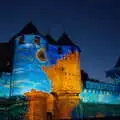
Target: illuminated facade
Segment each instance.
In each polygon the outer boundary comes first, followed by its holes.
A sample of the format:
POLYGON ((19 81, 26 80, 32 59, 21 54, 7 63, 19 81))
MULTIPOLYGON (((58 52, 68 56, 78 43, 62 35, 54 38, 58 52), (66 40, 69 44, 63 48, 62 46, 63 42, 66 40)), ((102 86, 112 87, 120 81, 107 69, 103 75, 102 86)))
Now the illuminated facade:
MULTIPOLYGON (((115 79, 115 84, 110 84, 92 80, 88 78, 85 82, 81 79, 80 54, 80 48, 74 44, 69 38, 65 32, 56 42, 49 34, 44 36, 39 33, 32 23, 29 23, 7 43, 4 44, 5 47, 2 48, 3 44, 1 44, 0 49, 2 51, 7 48, 6 56, 0 56, 4 62, 0 66, 1 75, 0 90, 0 97, 3 98, 3 103, 0 106, 0 110, 4 109, 5 113, 8 113, 8 116, 13 116, 10 119, 14 118, 22 120, 17 116, 22 116, 22 119, 33 120, 59 119, 66 119, 86 117, 91 117, 89 116, 97 117, 120 115, 120 110, 116 106, 120 106, 120 87, 119 83, 120 69, 118 69, 120 66, 117 62, 117 67, 113 70, 107 71, 107 75, 115 79), (6 105, 6 101, 12 103, 8 106, 2 106, 4 102, 6 105), (112 108, 117 110, 111 114, 112 108), (99 105, 99 109, 96 109, 95 105, 99 105), (106 104, 110 108, 106 110, 106 104), (21 108, 25 108, 22 111, 21 108), (24 105, 20 103, 24 103, 24 105)), ((4 119, 4 115, 0 111, 0 117, 2 114, 4 119)))
POLYGON ((86 87, 84 87, 83 91, 80 95, 84 102, 96 103, 100 103, 113 104, 120 104, 120 86, 113 84, 104 83, 100 82, 95 82, 87 80, 86 83, 86 87))
POLYGON ((24 93, 29 91, 32 89, 34 89, 49 93, 51 92, 51 82, 48 78, 46 74, 42 71, 41 66, 48 66, 48 61, 46 53, 46 48, 47 44, 45 38, 38 34, 37 36, 36 34, 36 30, 32 27, 34 31, 33 30, 34 34, 33 34, 30 32, 24 34, 24 31, 26 31, 26 29, 30 29, 27 27, 31 27, 31 24, 28 24, 13 40, 11 40, 15 42, 15 45, 14 56, 12 60, 13 61, 12 72, 10 73, 2 73, 2 77, 1 78, 3 81, 1 90, 3 94, 0 94, 2 97, 3 95, 7 97, 7 96, 24 95, 24 93), (4 82, 5 81, 7 82, 4 82))
POLYGON ((84 85, 82 93, 79 95, 81 99, 79 100, 81 100, 79 104, 72 112, 73 118, 76 118, 77 115, 77 118, 86 117, 101 117, 116 116, 120 116, 120 78, 120 58, 119 58, 115 66, 111 69, 107 71, 106 72, 106 77, 110 77, 112 79, 112 83, 107 83, 99 81, 94 79, 89 79, 91 78, 86 79, 86 81, 84 81, 84 85), (96 116, 99 114, 101 116, 96 116))

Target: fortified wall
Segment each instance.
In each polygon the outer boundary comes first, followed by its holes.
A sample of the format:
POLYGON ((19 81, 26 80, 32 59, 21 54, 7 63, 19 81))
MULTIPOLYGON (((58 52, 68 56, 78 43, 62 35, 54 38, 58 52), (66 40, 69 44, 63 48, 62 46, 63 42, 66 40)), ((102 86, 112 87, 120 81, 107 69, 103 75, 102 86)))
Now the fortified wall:
MULTIPOLYGON (((7 43, 0 45, 0 51, 6 51, 6 54, 1 53, 0 58, 3 58, 0 63, 0 92, 0 96, 4 105, 0 104, 0 115, 4 117, 3 113, 8 113, 7 118, 11 120, 14 118, 18 120, 22 118, 26 120, 49 120, 53 119, 58 120, 76 118, 95 116, 100 117, 106 116, 112 112, 105 107, 103 113, 99 113, 101 108, 103 108, 104 104, 114 104, 110 106, 108 105, 110 109, 116 104, 120 104, 119 80, 120 72, 120 65, 117 64, 117 68, 110 71, 106 74, 117 80, 117 84, 105 84, 100 82, 85 80, 87 81, 83 81, 81 76, 80 57, 80 48, 73 43, 66 33, 63 33, 56 42, 50 35, 43 35, 38 32, 35 26, 31 23, 29 23, 7 43), (96 104, 100 106, 99 110, 95 108, 96 104), (24 102, 23 98, 27 98, 24 102), (26 109, 20 109, 24 107, 26 109)), ((115 105, 116 112, 110 114, 111 116, 116 115, 120 115, 120 110, 115 105)))

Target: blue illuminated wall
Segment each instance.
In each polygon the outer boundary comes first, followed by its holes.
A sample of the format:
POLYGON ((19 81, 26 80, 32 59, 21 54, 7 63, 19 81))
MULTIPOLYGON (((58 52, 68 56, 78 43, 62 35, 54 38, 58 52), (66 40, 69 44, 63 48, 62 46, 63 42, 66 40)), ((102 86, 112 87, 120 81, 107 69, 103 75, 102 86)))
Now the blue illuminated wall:
POLYGON ((45 37, 43 35, 42 37, 38 35, 26 34, 28 35, 22 35, 18 36, 14 39, 15 43, 15 47, 13 63, 13 68, 12 73, 3 73, 2 77, 1 78, 1 84, 2 84, 0 88, 3 92, 0 95, 3 96, 22 95, 26 92, 31 91, 29 90, 34 89, 46 92, 51 92, 51 82, 41 68, 43 66, 49 66, 56 63, 57 60, 74 51, 79 51, 77 48, 72 45, 57 45, 49 44, 45 37), (39 55, 46 58, 44 58, 42 59, 38 57, 38 53, 44 52, 44 56, 41 54, 39 55), (39 39, 39 44, 36 44, 35 40, 37 39, 35 38, 39 39))
POLYGON ((84 101, 82 102, 89 103, 97 103, 112 104, 120 104, 120 86, 118 85, 107 83, 100 82, 96 82, 90 81, 89 80, 85 82, 86 86, 84 86, 84 88, 81 94, 80 93, 80 98, 84 101))
POLYGON ((100 116, 104 117, 113 116, 120 116, 120 86, 118 85, 106 83, 101 82, 87 81, 85 82, 86 86, 84 86, 82 93, 79 94, 80 101, 78 105, 72 110, 71 115, 73 119, 83 118, 94 117, 100 116))
POLYGON ((10 93, 10 73, 2 73, 2 75, 0 79, 1 83, 0 81, 0 97, 8 97, 10 93))
POLYGON ((110 104, 120 104, 120 93, 118 92, 106 91, 98 90, 92 89, 94 90, 90 89, 84 89, 82 93, 80 95, 81 100, 82 99, 84 103, 95 103, 110 104))
POLYGON ((12 93, 13 95, 22 94, 26 92, 32 90, 30 89, 34 89, 46 92, 50 92, 51 90, 51 82, 48 78, 46 74, 43 72, 41 68, 43 64, 44 65, 47 66, 48 65, 48 61, 46 53, 46 40, 39 36, 37 36, 37 40, 39 37, 39 42, 37 45, 35 42, 36 36, 34 35, 24 35, 24 43, 22 44, 19 43, 21 38, 20 38, 21 36, 16 39, 16 47, 14 61, 13 69, 12 82, 13 87, 12 88, 12 93), (37 55, 40 51, 44 52, 38 57, 37 55), (44 57, 44 60, 42 60, 42 57, 44 57), (39 58, 40 56, 41 58, 41 59, 39 58))
POLYGON ((26 92, 30 91, 32 89, 41 90, 39 91, 47 92, 51 92, 51 82, 41 68, 44 64, 44 66, 48 66, 48 61, 46 51, 46 40, 43 38, 39 36, 33 35, 23 35, 25 36, 20 36, 15 39, 16 43, 13 62, 13 70, 11 74, 5 73, 2 74, 1 81, 1 88, 0 86, 1 92, 0 96, 18 95, 22 95, 26 92), (36 44, 35 40, 39 40, 40 41, 36 44))

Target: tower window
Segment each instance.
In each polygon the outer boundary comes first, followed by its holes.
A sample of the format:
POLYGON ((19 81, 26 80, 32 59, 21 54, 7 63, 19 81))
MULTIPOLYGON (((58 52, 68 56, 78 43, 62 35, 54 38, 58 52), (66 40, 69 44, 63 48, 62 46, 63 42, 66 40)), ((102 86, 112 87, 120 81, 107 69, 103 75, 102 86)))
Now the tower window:
POLYGON ((34 43, 38 45, 40 45, 40 37, 35 37, 34 43))
POLYGON ((24 44, 25 43, 24 40, 24 36, 22 36, 21 38, 20 36, 19 43, 20 44, 24 44))
POLYGON ((71 48, 71 52, 74 53, 75 51, 75 50, 72 46, 71 48))
POLYGON ((46 44, 46 51, 48 51, 48 44, 46 44))
POLYGON ((60 46, 58 49, 58 54, 62 54, 62 48, 60 46))
POLYGON ((61 67, 61 71, 64 71, 64 67, 61 67))

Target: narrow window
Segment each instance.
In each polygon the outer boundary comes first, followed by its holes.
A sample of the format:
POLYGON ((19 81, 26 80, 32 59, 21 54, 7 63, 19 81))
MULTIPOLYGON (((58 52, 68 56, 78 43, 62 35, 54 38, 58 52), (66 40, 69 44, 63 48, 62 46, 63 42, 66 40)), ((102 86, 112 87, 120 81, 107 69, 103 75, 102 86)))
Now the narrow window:
POLYGON ((37 37, 36 35, 34 42, 35 44, 40 45, 40 37, 37 37))
POLYGON ((24 36, 21 36, 19 40, 19 44, 24 44, 25 43, 24 40, 24 36))
POLYGON ((62 54, 62 48, 60 47, 58 47, 58 54, 62 54))
POLYGON ((75 50, 72 46, 71 48, 71 52, 74 53, 75 51, 75 50))

